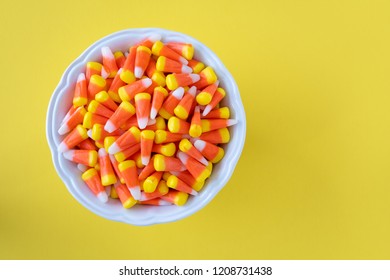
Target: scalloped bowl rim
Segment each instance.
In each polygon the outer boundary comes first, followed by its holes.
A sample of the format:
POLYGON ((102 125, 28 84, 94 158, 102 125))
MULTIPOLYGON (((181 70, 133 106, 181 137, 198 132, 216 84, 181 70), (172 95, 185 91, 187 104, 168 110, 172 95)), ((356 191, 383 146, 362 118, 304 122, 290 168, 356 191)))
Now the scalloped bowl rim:
MULTIPOLYGON (((171 222, 190 216, 207 205, 227 183, 233 173, 244 146, 246 130, 246 120, 244 110, 237 85, 232 76, 217 56, 207 47, 197 40, 185 34, 159 28, 137 28, 128 29, 113 33, 95 42, 68 66, 52 95, 47 112, 46 129, 47 140, 50 148, 55 169, 69 191, 77 201, 92 212, 107 219, 135 225, 148 225, 171 222), (63 138, 57 132, 60 123, 65 113, 63 103, 73 87, 79 73, 85 69, 86 62, 98 57, 102 46, 109 46, 113 49, 127 41, 133 43, 154 33, 162 34, 162 41, 173 41, 178 40, 189 42, 194 45, 196 52, 195 57, 212 66, 220 80, 220 85, 226 89, 227 94, 226 98, 234 118, 238 120, 237 124, 229 129, 231 133, 231 141, 226 145, 225 156, 221 162, 216 165, 210 177, 197 197, 192 197, 183 207, 171 206, 137 206, 131 209, 124 209, 120 206, 112 204, 116 202, 108 203, 109 207, 99 201, 85 188, 80 188, 80 184, 84 184, 80 177, 81 173, 57 151, 57 147, 63 138), (77 172, 78 176, 70 176, 66 174, 77 172)), ((71 102, 68 96, 69 107, 71 102)))

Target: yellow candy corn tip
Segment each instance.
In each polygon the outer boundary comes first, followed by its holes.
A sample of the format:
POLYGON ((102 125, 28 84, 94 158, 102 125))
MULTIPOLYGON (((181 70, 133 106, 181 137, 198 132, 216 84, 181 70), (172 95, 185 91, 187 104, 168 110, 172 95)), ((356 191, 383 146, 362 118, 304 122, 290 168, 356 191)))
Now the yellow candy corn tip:
POLYGON ((88 160, 89 166, 95 166, 97 162, 98 156, 97 151, 93 150, 92 149, 89 153, 89 157, 88 160))
POLYGON ((107 92, 106 91, 102 91, 98 93, 95 96, 95 100, 97 100, 97 101, 102 103, 108 100, 109 96, 107 92))
POLYGON ((140 137, 141 133, 139 129, 136 127, 134 126, 129 129, 129 130, 136 140, 138 142, 140 142, 140 137))
POLYGON ((118 90, 118 94, 122 102, 123 101, 130 101, 130 100, 124 88, 125 87, 120 87, 118 90))
POLYGON ((210 175, 208 177, 210 176, 213 168, 213 165, 210 161, 206 167, 206 170, 207 168, 210 172, 210 175))
POLYGON ((130 168, 131 168, 135 166, 135 162, 132 160, 129 160, 121 162, 118 166, 119 170, 122 172, 127 169, 130 168))
POLYGON ((137 48, 137 52, 143 51, 148 53, 151 54, 152 53, 150 49, 148 47, 144 46, 138 46, 137 48))
POLYGON ((87 62, 87 63, 86 67, 90 69, 95 69, 93 70, 101 71, 102 67, 102 64, 101 64, 97 62, 87 62))
POLYGON ((108 186, 113 184, 116 183, 117 179, 115 175, 113 174, 109 174, 101 176, 101 181, 103 186, 108 186))
POLYGON ((193 58, 194 52, 194 47, 191 45, 187 45, 183 47, 182 52, 182 56, 188 60, 191 60, 193 58))
POLYGON ((110 195, 110 197, 115 199, 119 198, 119 197, 115 189, 115 187, 111 186, 110 195))
POLYGON ((187 152, 191 149, 192 145, 190 141, 187 139, 182 139, 179 144, 179 149, 183 152, 187 152))
POLYGON ((163 71, 165 70, 166 58, 162 56, 160 56, 157 60, 156 64, 156 68, 157 70, 162 72, 163 71))
POLYGON ((176 117, 171 117, 170 119, 169 117, 168 123, 168 127, 169 131, 173 133, 177 133, 180 129, 180 119, 179 119, 176 117))
POLYGON ((167 132, 163 130, 156 130, 155 133, 155 137, 154 141, 156 144, 160 144, 164 142, 166 140, 167 136, 167 132))
POLYGON ((196 96, 196 100, 198 104, 203 105, 207 105, 211 102, 212 98, 212 95, 210 93, 206 92, 202 92, 200 93, 196 96))
POLYGON ((133 199, 135 198, 130 197, 122 204, 124 208, 128 209, 132 207, 137 204, 137 200, 133 199))
POLYGON ((126 159, 124 153, 122 152, 117 152, 119 153, 115 153, 114 156, 117 162, 122 162, 126 159))
POLYGON ((135 102, 137 102, 143 100, 149 100, 151 99, 151 95, 147 93, 139 93, 135 95, 135 102))
POLYGON ((174 111, 175 115, 181 119, 185 120, 186 119, 187 119, 189 113, 187 111, 183 106, 179 105, 174 109, 174 111))
POLYGON ((102 126, 99 124, 94 124, 92 128, 92 133, 91 138, 96 141, 97 141, 101 139, 102 131, 102 126))
POLYGON ((210 161, 214 164, 219 162, 224 156, 224 151, 223 149, 219 147, 218 152, 214 159, 213 159, 210 161))
POLYGON ((129 84, 135 81, 136 80, 135 76, 133 72, 129 70, 125 70, 120 73, 120 79, 124 82, 128 84, 129 84))
POLYGON ((167 111, 163 108, 161 108, 158 113, 161 117, 165 119, 168 119, 173 116, 167 111))
POLYGON ((210 131, 211 127, 210 125, 210 121, 205 119, 202 119, 201 122, 202 132, 206 132, 210 131))
POLYGON ((227 119, 231 118, 230 117, 230 111, 228 107, 223 107, 219 109, 220 114, 220 118, 227 119))
POLYGON ((173 143, 169 143, 169 144, 162 146, 161 151, 161 153, 165 156, 173 156, 175 154, 176 150, 176 145, 173 143))
POLYGON ((104 143, 104 147, 106 151, 107 153, 109 148, 116 140, 116 138, 112 136, 107 136, 106 138, 105 136, 104 143))
POLYGON ((74 98, 73 99, 73 105, 76 107, 78 107, 86 105, 88 101, 88 99, 84 97, 76 97, 74 98))
POLYGON ((201 182, 197 182, 193 184, 192 188, 196 191, 198 192, 203 188, 205 181, 199 181, 201 182))
POLYGON ((178 84, 176 79, 174 75, 173 74, 169 74, 168 76, 167 74, 166 80, 166 84, 168 88, 168 89, 173 90, 177 89, 178 88, 178 84))
POLYGON ((187 201, 189 195, 188 194, 183 192, 179 192, 174 199, 174 204, 178 206, 183 206, 187 201))
POLYGON ((104 78, 99 75, 93 74, 95 75, 92 75, 90 79, 90 83, 94 84, 102 88, 106 86, 106 82, 104 78))
POLYGON ((166 183, 168 187, 175 189, 176 189, 178 182, 178 178, 176 176, 172 175, 170 176, 169 176, 166 183))
POLYGON ((108 91, 108 94, 111 99, 118 103, 121 103, 122 101, 122 100, 119 95, 118 93, 112 91, 108 91))
POLYGON ((154 82, 156 82, 159 86, 164 87, 166 84, 166 78, 164 74, 160 72, 156 71, 157 72, 154 72, 151 78, 154 82))
POLYGON ((213 69, 209 66, 207 67, 203 70, 202 71, 202 72, 206 78, 206 79, 209 85, 210 84, 211 84, 217 81, 217 77, 213 69))
POLYGON ((90 112, 95 113, 99 104, 97 101, 93 100, 89 103, 87 110, 90 112))
POLYGON ((222 142, 223 143, 228 143, 230 140, 230 134, 228 129, 227 128, 223 128, 219 130, 221 136, 222 142))
POLYGON ((119 58, 120 57, 124 57, 124 56, 123 52, 119 51, 116 51, 114 54, 115 59, 119 58))
POLYGON ((202 132, 202 127, 200 125, 196 124, 191 124, 189 131, 190 136, 195 138, 201 136, 202 132))
POLYGON ((157 154, 154 157, 154 167, 156 171, 164 171, 165 169, 165 157, 163 155, 157 154))
POLYGON ((163 118, 160 116, 156 118, 156 128, 159 130, 165 130, 166 128, 166 123, 164 119, 165 118, 163 118))
POLYGON ((163 93, 163 94, 166 98, 168 95, 168 91, 162 86, 157 86, 159 87, 155 87, 154 91, 158 91, 162 93, 163 93))
POLYGON ((135 114, 135 108, 130 102, 126 101, 122 101, 122 103, 120 105, 121 109, 122 108, 131 114, 135 114))
POLYGON ((154 140, 155 134, 155 132, 151 130, 143 130, 141 133, 141 138, 144 139, 154 140))
POLYGON ((84 139, 84 140, 88 138, 87 130, 81 125, 77 125, 76 128, 78 132, 82 139, 84 139))
POLYGON ((123 177, 121 177, 120 180, 121 183, 124 184, 125 184, 125 181, 123 177))
POLYGON ((95 168, 91 168, 89 169, 82 174, 82 176, 81 176, 84 181, 86 181, 93 177, 97 175, 97 170, 95 168))
POLYGON ((163 47, 164 46, 162 42, 160 41, 156 41, 153 45, 152 47, 152 51, 153 55, 159 55, 161 50, 163 47))
POLYGON ((210 175, 211 174, 210 170, 206 168, 207 169, 205 169, 197 176, 196 181, 203 181, 207 179, 210 175))
POLYGON ((222 88, 217 88, 217 90, 224 98, 226 95, 226 93, 224 89, 222 88))
POLYGON ((88 128, 88 129, 92 128, 92 114, 91 112, 87 112, 84 116, 83 122, 83 126, 84 128, 88 128))
POLYGON ((150 176, 144 181, 143 188, 146 193, 151 193, 155 191, 157 186, 159 182, 155 177, 151 176, 150 176))
POLYGON ((165 181, 161 180, 158 185, 157 187, 160 194, 164 195, 168 193, 169 191, 169 189, 165 181))
POLYGON ((201 62, 200 62, 196 64, 193 69, 193 73, 195 74, 199 74, 205 67, 205 65, 201 62))

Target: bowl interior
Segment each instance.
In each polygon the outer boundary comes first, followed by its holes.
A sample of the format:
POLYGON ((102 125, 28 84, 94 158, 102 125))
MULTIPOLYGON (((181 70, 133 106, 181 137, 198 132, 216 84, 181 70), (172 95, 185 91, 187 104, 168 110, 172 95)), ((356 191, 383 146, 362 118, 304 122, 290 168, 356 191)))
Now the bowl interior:
POLYGON ((245 114, 237 86, 231 75, 214 53, 203 44, 187 35, 171 31, 154 28, 146 29, 131 29, 118 32, 108 36, 98 41, 91 46, 68 67, 52 96, 47 115, 47 136, 56 170, 74 197, 89 210, 105 218, 137 225, 146 225, 174 221, 185 217, 198 211, 211 201, 216 194, 223 188, 231 176, 244 146, 246 125, 245 114), (127 51, 130 46, 155 33, 161 34, 163 42, 175 41, 190 42, 195 48, 195 54, 194 58, 201 61, 205 64, 213 67, 220 81, 220 87, 224 88, 227 94, 221 104, 230 108, 231 112, 231 117, 238 120, 237 124, 229 128, 231 136, 230 142, 222 146, 225 150, 225 155, 221 162, 215 165, 211 176, 206 182, 204 187, 197 196, 190 197, 186 205, 182 207, 172 206, 159 207, 155 206, 137 205, 130 209, 124 209, 118 200, 110 199, 107 204, 100 203, 87 187, 81 178, 81 172, 77 168, 75 164, 67 160, 57 151, 57 147, 64 137, 57 133, 60 124, 65 115, 72 104, 73 92, 77 77, 80 72, 85 72, 85 66, 88 61, 101 61, 100 48, 107 45, 114 51, 118 50, 127 51))

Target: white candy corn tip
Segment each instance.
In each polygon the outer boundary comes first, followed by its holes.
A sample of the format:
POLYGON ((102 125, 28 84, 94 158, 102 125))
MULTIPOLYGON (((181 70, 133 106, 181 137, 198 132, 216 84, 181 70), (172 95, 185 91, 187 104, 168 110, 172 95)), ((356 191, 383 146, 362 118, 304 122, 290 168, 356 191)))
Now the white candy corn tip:
POLYGON ((78 76, 77 82, 80 82, 86 79, 85 74, 84 73, 80 73, 78 76))
POLYGON ((97 196, 97 197, 101 202, 106 203, 108 200, 108 196, 106 192, 100 192, 97 196))
POLYGON ((185 165, 187 163, 188 159, 188 155, 187 155, 184 153, 180 151, 178 151, 177 154, 177 156, 181 162, 185 165))
POLYGON ((107 69, 103 66, 101 70, 101 76, 105 79, 107 79, 108 78, 110 74, 108 70, 107 72, 107 69))
POLYGON ((127 50, 124 54, 125 58, 126 56, 126 59, 129 54, 129 52, 127 50))
POLYGON ((192 190, 190 194, 195 196, 198 195, 198 192, 194 190, 192 190))
POLYGON ((111 190, 111 186, 106 186, 105 189, 105 191, 108 197, 110 196, 111 190))
POLYGON ((194 83, 199 81, 200 79, 200 75, 198 74, 189 74, 191 79, 192 79, 193 84, 194 83))
POLYGON ((87 131, 87 136, 88 134, 89 138, 93 139, 92 136, 92 129, 90 129, 87 131))
POLYGON ((213 108, 209 105, 207 105, 204 110, 202 114, 204 116, 208 115, 212 109, 213 108))
POLYGON ((71 161, 73 160, 74 152, 73 150, 69 150, 63 153, 64 158, 71 161))
POLYGON ((192 86, 187 92, 193 96, 195 96, 197 91, 197 88, 194 86, 192 86))
POLYGON ((135 66, 134 70, 134 74, 136 78, 141 78, 143 75, 144 71, 141 67, 137 66, 135 66))
POLYGON ((158 204, 160 206, 167 206, 172 205, 172 203, 164 200, 160 200, 158 204))
POLYGON ((152 80, 149 78, 146 78, 142 79, 142 85, 147 88, 151 86, 152 84, 152 80))
POLYGON ((132 188, 129 188, 129 190, 134 199, 139 200, 141 197, 141 191, 139 186, 136 186, 132 188))
POLYGON ((121 151, 120 150, 120 149, 118 145, 116 145, 118 144, 114 142, 108 149, 108 153, 113 155, 114 154, 121 151))
POLYGON ((188 61, 183 57, 180 57, 179 59, 180 63, 185 64, 183 65, 188 65, 188 61))
POLYGON ((147 38, 150 40, 150 41, 154 43, 154 42, 159 41, 163 38, 162 37, 161 34, 155 33, 151 35, 147 38))
POLYGON ((106 46, 107 47, 102 47, 101 50, 102 56, 110 59, 115 59, 115 58, 110 48, 106 46))
POLYGON ((151 120, 155 120, 156 117, 158 112, 157 111, 155 108, 151 108, 150 114, 150 118, 151 120))
POLYGON ((122 73, 123 69, 124 68, 119 68, 118 72, 117 70, 117 75, 120 75, 122 73))
POLYGON ((186 65, 183 65, 181 69, 181 72, 184 73, 188 73, 188 74, 192 73, 193 69, 192 71, 192 68, 186 65))
MULTIPOLYGON (((200 140, 196 140, 194 143, 195 148, 200 152, 202 152, 206 146, 206 142, 202 140, 198 139, 200 140)), ((206 165, 208 164, 207 162, 206 165)))
POLYGON ((69 150, 68 146, 63 142, 62 141, 58 147, 58 152, 62 153, 68 150, 69 150))
POLYGON ((79 163, 78 165, 77 163, 77 168, 82 172, 84 172, 88 170, 89 168, 85 165, 79 163))
POLYGON ((65 122, 64 125, 63 123, 59 129, 58 128, 58 133, 61 135, 63 135, 70 131, 69 127, 65 122))
POLYGON ((208 162, 206 158, 202 157, 199 161, 201 163, 206 166, 208 165, 208 162))
POLYGON ((111 133, 115 131, 117 129, 115 125, 113 124, 111 120, 108 120, 105 125, 104 128, 107 132, 111 133))
POLYGON ((146 166, 149 162, 150 160, 150 156, 142 156, 141 158, 142 164, 146 166))
POLYGON ((178 88, 172 92, 172 96, 173 96, 177 99, 182 99, 182 98, 184 94, 184 92, 185 92, 183 87, 180 87, 178 88))
POLYGON ((227 119, 227 126, 231 126, 237 124, 237 120, 233 119, 229 119, 228 121, 227 119))
POLYGON ((107 153, 105 149, 104 148, 100 148, 98 152, 99 157, 103 157, 107 155, 107 153))
POLYGON ((140 117, 142 118, 137 118, 138 125, 140 129, 144 129, 148 124, 148 118, 146 117, 140 117))

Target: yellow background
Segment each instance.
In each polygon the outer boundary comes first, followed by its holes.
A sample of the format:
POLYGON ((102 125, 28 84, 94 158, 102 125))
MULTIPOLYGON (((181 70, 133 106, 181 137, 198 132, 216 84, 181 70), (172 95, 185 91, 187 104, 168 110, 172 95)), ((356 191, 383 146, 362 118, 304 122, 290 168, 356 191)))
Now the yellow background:
POLYGON ((390 31, 390 1, 233 1, 95 1, 2 1, 0 8, 1 137, 0 164, 1 199, 0 206, 0 259, 300 259, 390 259, 390 31), (45 135, 46 112, 51 95, 67 66, 93 42, 113 32, 134 27, 159 27, 189 34, 206 44, 220 57, 237 81, 247 114, 247 138, 245 147, 232 179, 212 203, 191 217, 174 223, 145 227, 138 227, 106 220, 86 210, 70 195, 54 169, 45 135))

